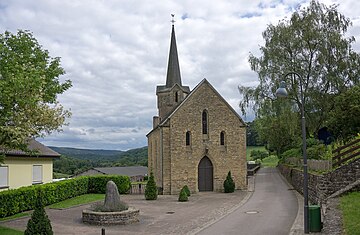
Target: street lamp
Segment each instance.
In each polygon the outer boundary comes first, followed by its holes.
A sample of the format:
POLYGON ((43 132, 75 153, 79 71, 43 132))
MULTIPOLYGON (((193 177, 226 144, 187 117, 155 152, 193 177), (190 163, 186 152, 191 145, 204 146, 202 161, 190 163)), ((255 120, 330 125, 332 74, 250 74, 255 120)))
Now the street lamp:
MULTIPOLYGON (((307 164, 306 143, 306 127, 305 123, 304 104, 304 98, 303 89, 302 78, 298 73, 294 72, 288 72, 284 77, 285 80, 290 75, 295 75, 299 79, 300 87, 301 115, 302 138, 302 144, 303 162, 303 166, 304 176, 303 185, 304 207, 304 231, 307 235, 309 232, 309 216, 308 195, 308 179, 307 164)), ((276 91, 276 96, 279 97, 287 97, 288 95, 286 88, 286 83, 284 82, 286 81, 281 81, 280 86, 276 91)))

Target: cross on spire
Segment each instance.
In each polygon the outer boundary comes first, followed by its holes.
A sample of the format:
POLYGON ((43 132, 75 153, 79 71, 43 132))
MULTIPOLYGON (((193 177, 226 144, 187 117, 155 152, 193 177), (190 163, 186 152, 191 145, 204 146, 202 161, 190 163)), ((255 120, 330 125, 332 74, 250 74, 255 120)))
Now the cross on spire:
POLYGON ((172 18, 171 23, 172 21, 172 24, 173 26, 176 21, 174 19, 175 14, 171 14, 172 18))

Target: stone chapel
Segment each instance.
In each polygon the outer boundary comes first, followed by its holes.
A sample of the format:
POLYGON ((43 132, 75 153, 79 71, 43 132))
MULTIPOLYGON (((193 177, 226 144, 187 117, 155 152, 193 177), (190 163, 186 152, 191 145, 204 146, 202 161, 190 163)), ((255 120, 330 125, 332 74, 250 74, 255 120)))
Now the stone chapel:
POLYGON ((205 78, 191 91, 189 87, 182 85, 176 42, 174 24, 172 29, 166 81, 166 85, 160 85, 156 88, 158 115, 153 118, 153 129, 147 134, 148 142, 148 170, 153 172, 158 187, 163 194, 178 194, 183 186, 187 185, 192 193, 204 191, 223 191, 223 183, 230 170, 237 189, 247 189, 246 177, 247 173, 246 164, 246 125, 236 112, 205 78))

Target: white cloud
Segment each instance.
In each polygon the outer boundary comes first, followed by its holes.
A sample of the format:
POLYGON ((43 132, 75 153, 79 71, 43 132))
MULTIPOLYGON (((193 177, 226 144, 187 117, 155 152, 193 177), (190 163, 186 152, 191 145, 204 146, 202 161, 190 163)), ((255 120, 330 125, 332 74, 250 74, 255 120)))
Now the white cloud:
MULTIPOLYGON (((156 85, 165 83, 171 27, 170 14, 175 12, 177 43, 183 84, 194 88, 205 76, 236 111, 240 111, 237 106, 240 98, 237 88, 239 84, 248 86, 257 84, 257 75, 251 71, 248 61, 249 52, 259 56, 259 45, 263 44, 262 33, 269 24, 275 24, 285 17, 289 17, 298 6, 308 4, 309 0, 288 0, 278 1, 274 0, 254 1, 247 0, 213 1, 174 1, 88 0, 61 1, 51 0, 2 0, 0 4, 0 32, 7 30, 14 32, 18 29, 29 29, 53 57, 59 56, 67 74, 60 79, 64 80, 69 79, 73 81, 73 87, 58 98, 60 102, 73 113, 69 126, 65 126, 63 133, 56 133, 41 140, 48 145, 87 148, 119 149, 123 150, 147 145, 146 135, 152 129, 152 116, 157 114, 155 89, 156 85)), ((360 41, 360 18, 357 11, 360 7, 360 3, 354 0, 345 1, 321 0, 328 5, 339 3, 339 10, 352 20, 354 25, 348 32, 360 41)), ((360 51, 360 43, 355 43, 353 49, 360 51)))

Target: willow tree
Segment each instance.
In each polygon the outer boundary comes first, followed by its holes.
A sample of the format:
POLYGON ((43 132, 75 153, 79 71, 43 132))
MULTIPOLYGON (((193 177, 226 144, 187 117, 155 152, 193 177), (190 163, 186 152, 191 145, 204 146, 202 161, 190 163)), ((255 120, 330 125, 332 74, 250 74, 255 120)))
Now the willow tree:
POLYGON ((239 86, 239 90, 242 97, 240 107, 243 113, 252 105, 257 117, 271 116, 276 117, 283 101, 275 100, 274 94, 279 85, 280 81, 285 79, 289 93, 287 101, 291 103, 290 108, 300 115, 300 108, 302 104, 300 94, 300 78, 304 96, 304 106, 307 125, 307 133, 313 133, 323 126, 328 117, 329 111, 333 108, 335 96, 345 91, 350 87, 359 83, 360 67, 360 55, 353 50, 351 45, 355 40, 354 36, 349 37, 345 35, 351 24, 351 20, 338 12, 336 5, 327 6, 316 1, 311 1, 309 7, 296 10, 289 19, 284 19, 276 25, 269 25, 263 33, 265 45, 260 47, 261 56, 257 57, 250 52, 249 61, 252 70, 258 73, 259 85, 255 87, 249 87, 239 86), (289 72, 296 72, 302 77, 294 76, 283 77, 289 72))
POLYGON ((38 137, 60 129, 64 123, 66 118, 70 116, 70 112, 66 110, 57 102, 57 95, 62 93, 72 86, 70 81, 60 82, 59 77, 65 73, 64 69, 60 66, 60 58, 51 58, 49 54, 28 31, 18 31, 16 35, 7 31, 0 35, 0 145, 2 149, 16 149, 27 150, 27 141, 31 138, 38 137))

